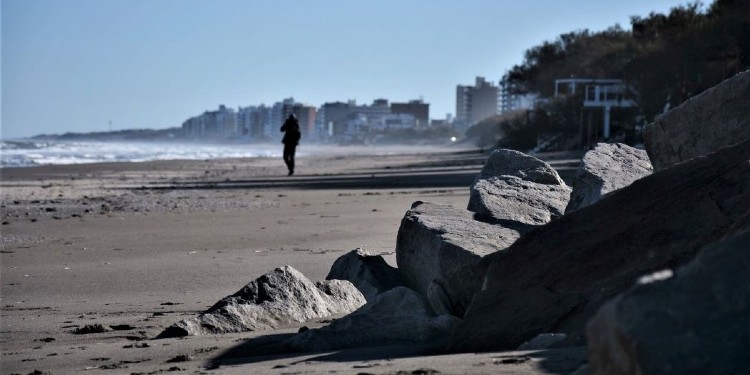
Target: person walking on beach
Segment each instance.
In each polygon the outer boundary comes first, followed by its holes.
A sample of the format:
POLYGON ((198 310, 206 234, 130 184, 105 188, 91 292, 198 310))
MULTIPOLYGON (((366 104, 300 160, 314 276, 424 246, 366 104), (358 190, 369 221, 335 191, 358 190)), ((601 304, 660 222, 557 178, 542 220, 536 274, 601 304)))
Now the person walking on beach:
POLYGON ((298 121, 294 115, 295 114, 290 114, 280 129, 281 132, 285 132, 282 141, 284 145, 283 154, 284 161, 289 170, 288 175, 290 176, 294 174, 294 159, 297 146, 301 137, 301 134, 298 121))

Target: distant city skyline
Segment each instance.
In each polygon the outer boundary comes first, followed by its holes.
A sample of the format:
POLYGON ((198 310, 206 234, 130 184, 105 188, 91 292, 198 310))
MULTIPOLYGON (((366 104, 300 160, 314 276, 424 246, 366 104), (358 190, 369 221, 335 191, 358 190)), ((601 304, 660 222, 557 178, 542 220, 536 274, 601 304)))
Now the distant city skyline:
POLYGON ((180 127, 184 120, 223 104, 232 108, 274 103, 289 97, 317 107, 327 102, 354 100, 363 104, 381 98, 400 103, 419 98, 430 104, 431 118, 444 118, 447 113, 455 114, 456 86, 472 84, 478 75, 495 84, 507 69, 522 62, 525 50, 562 33, 581 29, 602 30, 618 23, 629 30, 629 16, 645 16, 652 11, 662 13, 687 2, 670 0, 617 2, 584 0, 523 2, 486 0, 450 1, 324 1, 154 0, 4 0, 0 3, 1 51, 0 138, 8 139, 50 133, 106 131, 122 129, 180 127))
MULTIPOLYGON (((279 130, 279 124, 291 115, 295 115, 301 131, 305 136, 306 141, 321 143, 355 144, 371 144, 381 141, 389 142, 415 136, 418 132, 423 136, 438 134, 444 136, 450 132, 451 125, 447 119, 430 121, 429 104, 417 98, 408 102, 392 102, 384 98, 377 99, 370 104, 358 103, 353 100, 346 102, 328 102, 318 108, 297 101, 290 97, 268 106, 264 104, 233 108, 220 105, 218 109, 206 111, 183 122, 180 134, 181 139, 212 141, 220 140, 241 140, 255 142, 282 140, 282 135, 279 130)), ((497 92, 494 98, 497 105, 497 92)))

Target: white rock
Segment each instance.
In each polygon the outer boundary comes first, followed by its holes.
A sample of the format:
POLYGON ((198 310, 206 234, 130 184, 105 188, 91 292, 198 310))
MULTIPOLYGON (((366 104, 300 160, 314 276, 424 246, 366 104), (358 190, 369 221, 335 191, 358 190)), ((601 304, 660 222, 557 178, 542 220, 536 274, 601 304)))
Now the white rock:
POLYGON ((546 163, 533 157, 514 150, 500 149, 491 154, 482 170, 471 187, 468 209, 476 213, 484 220, 500 221, 505 226, 525 231, 530 226, 541 225, 563 215, 570 196, 571 189, 562 180, 554 169, 546 163))
POLYGON ((365 303, 365 298, 349 281, 330 280, 313 283, 298 271, 290 266, 284 266, 262 276, 248 284, 235 294, 225 297, 203 313, 194 318, 187 319, 174 324, 161 333, 158 338, 265 330, 269 330, 296 325, 311 319, 354 311, 365 303))
POLYGON ((617 143, 612 144, 600 143, 594 149, 587 152, 580 165, 573 183, 573 189, 565 213, 570 212, 594 203, 607 194, 629 185, 639 179, 654 172, 646 152, 626 145, 617 143))

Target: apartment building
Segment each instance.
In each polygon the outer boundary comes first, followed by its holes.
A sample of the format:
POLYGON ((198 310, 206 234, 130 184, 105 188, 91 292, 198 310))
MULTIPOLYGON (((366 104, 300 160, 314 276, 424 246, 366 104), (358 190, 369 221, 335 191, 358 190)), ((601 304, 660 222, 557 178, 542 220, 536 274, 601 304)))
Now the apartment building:
POLYGON ((430 126, 429 125, 429 104, 424 102, 423 99, 411 100, 405 103, 391 103, 391 113, 398 115, 410 115, 414 117, 414 127, 418 129, 430 126))
POLYGON ((239 107, 237 114, 237 119, 238 135, 249 139, 256 140, 267 138, 269 135, 265 133, 265 127, 269 120, 269 107, 262 104, 258 106, 239 107))
POLYGON ((501 80, 499 85, 500 89, 500 109, 499 113, 502 114, 520 110, 529 109, 533 108, 537 96, 530 94, 518 94, 515 89, 514 85, 507 81, 501 80))
POLYGON ((188 137, 197 138, 211 138, 218 139, 234 137, 237 133, 237 115, 234 110, 223 105, 220 105, 218 110, 214 111, 206 111, 200 115, 186 120, 182 125, 183 134, 188 137))
POLYGON ((454 125, 458 131, 464 131, 469 127, 487 118, 495 115, 500 112, 499 100, 500 90, 498 86, 490 82, 486 81, 484 77, 477 77, 474 86, 458 85, 456 91, 456 116, 454 125))

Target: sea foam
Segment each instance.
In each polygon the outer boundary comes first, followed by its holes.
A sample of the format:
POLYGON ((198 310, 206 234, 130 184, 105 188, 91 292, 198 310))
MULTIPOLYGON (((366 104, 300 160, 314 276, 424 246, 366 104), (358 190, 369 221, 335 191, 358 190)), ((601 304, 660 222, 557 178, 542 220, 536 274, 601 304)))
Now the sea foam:
POLYGON ((281 146, 248 144, 230 144, 226 145, 208 144, 162 143, 94 142, 63 142, 20 140, 6 140, 0 142, 0 167, 23 167, 47 165, 77 164, 107 162, 139 162, 157 160, 196 160, 230 158, 265 157, 281 157, 281 146))

